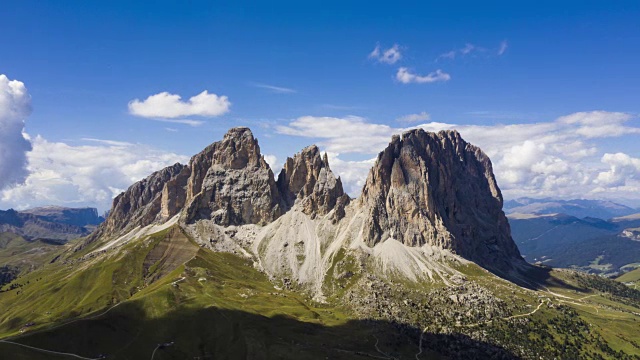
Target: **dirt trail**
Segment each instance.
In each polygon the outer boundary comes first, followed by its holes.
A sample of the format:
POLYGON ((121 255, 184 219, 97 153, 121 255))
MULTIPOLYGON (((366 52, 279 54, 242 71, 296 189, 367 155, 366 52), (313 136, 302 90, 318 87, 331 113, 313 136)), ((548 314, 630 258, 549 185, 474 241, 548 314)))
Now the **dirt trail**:
POLYGON ((102 358, 90 358, 71 353, 60 352, 49 350, 39 348, 19 343, 9 341, 5 340, 0 340, 0 343, 3 343, 15 345, 31 349, 37 351, 52 354, 65 356, 72 357, 85 360, 97 360, 102 358))
MULTIPOLYGON (((514 315, 506 317, 500 318, 502 320, 510 320, 516 318, 531 316, 537 312, 545 302, 545 300, 543 300, 538 304, 537 308, 530 312, 522 314, 514 315)), ((422 354, 423 350, 422 344, 423 340, 423 336, 429 328, 427 326, 421 333, 419 341, 419 351, 415 355, 416 360, 419 360, 419 356, 422 354)), ((480 322, 472 324, 460 325, 455 326, 470 327, 475 327, 484 324, 490 324, 495 320, 488 320, 486 321, 480 322)), ((377 345, 376 348, 377 350, 377 345)))

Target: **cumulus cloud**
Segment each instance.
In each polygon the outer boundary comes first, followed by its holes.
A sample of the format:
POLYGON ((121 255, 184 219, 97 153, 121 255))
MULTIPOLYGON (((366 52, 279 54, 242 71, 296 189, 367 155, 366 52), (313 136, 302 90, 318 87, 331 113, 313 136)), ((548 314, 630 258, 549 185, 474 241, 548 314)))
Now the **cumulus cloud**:
POLYGON ((403 123, 414 123, 422 121, 426 121, 430 120, 430 114, 427 114, 429 113, 423 111, 423 112, 418 113, 414 114, 410 114, 402 116, 396 119, 396 121, 403 123))
POLYGON ((602 158, 601 161, 609 166, 609 170, 605 171, 599 173, 595 181, 597 184, 612 187, 626 186, 628 180, 639 179, 640 177, 640 158, 635 158, 623 153, 605 153, 602 158))
POLYGON ((406 67, 402 67, 398 69, 396 75, 396 79, 400 82, 404 84, 415 83, 424 83, 445 82, 450 80, 451 76, 439 69, 426 75, 420 75, 413 73, 406 67))
POLYGON ((640 128, 627 127, 623 124, 634 117, 630 114, 619 112, 594 111, 590 112, 579 112, 558 118, 558 122, 578 126, 577 133, 587 138, 611 137, 615 137, 627 134, 635 134, 640 133, 640 128))
POLYGON ((278 158, 274 155, 267 154, 263 155, 264 159, 267 163, 276 177, 280 170, 282 166, 278 161, 278 158))
POLYGON ((359 195, 365 183, 367 175, 375 163, 376 157, 359 161, 357 160, 345 160, 341 158, 339 153, 327 152, 330 166, 333 172, 339 176, 340 176, 345 192, 351 196, 354 197, 359 195))
MULTIPOLYGON (((640 160, 623 153, 607 154, 598 149, 594 129, 607 124, 624 128, 602 130, 598 136, 618 136, 637 133, 640 129, 623 124, 634 117, 625 113, 593 111, 570 114, 549 122, 483 126, 477 125, 464 125, 436 122, 429 122, 416 126, 429 131, 456 129, 469 142, 479 146, 491 157, 498 182, 505 196, 512 198, 523 196, 580 197, 589 196, 614 197, 624 193, 629 198, 640 199, 640 160)), ((361 117, 329 118, 307 116, 296 119, 287 125, 275 128, 278 133, 320 139, 319 143, 329 154, 332 167, 338 175, 343 175, 343 182, 353 196, 359 192, 373 160, 361 161, 346 161, 343 157, 353 153, 375 155, 387 145, 392 135, 404 132, 409 128, 396 128, 381 124, 375 124, 361 117)))
POLYGON ((378 43, 373 51, 369 54, 368 58, 374 60, 378 62, 389 64, 393 64, 400 60, 402 56, 399 45, 395 43, 392 47, 385 50, 382 49, 378 43))
POLYGON ((31 98, 23 82, 15 80, 9 80, 6 75, 0 73, 0 189, 23 182, 27 175, 26 165, 27 163, 27 152, 31 150, 31 144, 26 134, 24 134, 24 126, 26 118, 31 114, 31 98))
POLYGON ((354 116, 350 116, 342 118, 303 116, 293 121, 286 126, 277 126, 276 131, 281 134, 315 138, 321 139, 320 145, 324 146, 327 151, 335 153, 347 152, 366 153, 371 153, 371 148, 376 148, 380 150, 388 143, 390 134, 393 133, 393 129, 386 125, 369 123, 363 118, 354 116))
POLYGON ((111 140, 89 138, 84 140, 86 144, 75 146, 60 142, 50 142, 38 135, 33 141, 33 150, 28 153, 28 166, 29 174, 24 183, 5 190, 0 193, 0 208, 24 208, 54 204, 70 206, 96 206, 102 211, 110 208, 113 197, 126 189, 133 183, 162 168, 177 162, 186 163, 189 157, 162 151, 143 145, 111 140))
MULTIPOLYGON (((192 97, 187 101, 182 101, 181 95, 171 94, 167 92, 162 92, 148 97, 144 100, 135 99, 128 103, 128 107, 131 114, 147 118, 172 119, 188 116, 193 116, 214 117, 222 115, 228 112, 231 104, 227 96, 219 96, 215 94, 211 94, 206 90, 192 97)), ((185 120, 172 120, 172 122, 185 122, 185 120)))

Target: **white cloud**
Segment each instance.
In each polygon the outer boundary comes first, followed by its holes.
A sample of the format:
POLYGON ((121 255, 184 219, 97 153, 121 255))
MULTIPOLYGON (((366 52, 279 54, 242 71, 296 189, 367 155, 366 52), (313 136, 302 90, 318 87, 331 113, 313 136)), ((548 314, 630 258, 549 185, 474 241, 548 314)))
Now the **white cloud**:
POLYGON ((0 193, 0 208, 23 208, 54 204, 70 206, 96 206, 102 211, 110 208, 113 197, 137 181, 162 168, 177 162, 187 163, 188 157, 162 151, 143 145, 111 140, 93 139, 85 139, 93 145, 72 146, 61 142, 50 142, 37 135, 33 142, 33 151, 28 153, 28 169, 30 173, 24 183, 7 189, 0 193))
POLYGON ((341 159, 339 153, 327 152, 328 157, 331 170, 340 177, 343 184, 344 191, 350 196, 354 197, 358 197, 365 183, 368 173, 375 163, 376 157, 360 161, 349 161, 341 159))
POLYGON ((447 52, 440 55, 438 57, 436 60, 438 60, 442 58, 445 59, 451 59, 451 60, 455 59, 457 51, 453 50, 448 52, 447 52))
POLYGON ((500 56, 504 54, 508 48, 508 44, 507 40, 503 40, 500 44, 498 51, 497 50, 497 55, 500 56))
POLYGON ((279 173, 282 166, 278 161, 277 157, 275 155, 265 154, 263 156, 265 161, 266 161, 269 166, 274 174, 274 175, 277 179, 278 172, 279 173))
POLYGON ((152 120, 164 122, 169 123, 181 124, 188 125, 194 127, 200 126, 206 122, 200 120, 184 119, 167 119, 155 118, 157 119, 152 119, 152 120))
POLYGON ((26 134, 23 134, 25 121, 31 112, 31 98, 23 82, 15 80, 9 80, 6 75, 0 73, 0 189, 14 184, 21 183, 26 178, 27 174, 26 166, 27 162, 27 152, 31 150, 31 144, 26 134))
POLYGON ((81 138, 82 141, 93 142, 105 145, 117 147, 127 147, 135 145, 132 143, 120 141, 110 140, 91 138, 81 138))
POLYGON ((396 79, 400 82, 404 84, 415 83, 432 83, 441 81, 445 82, 451 79, 451 76, 439 69, 424 76, 412 73, 406 67, 402 67, 397 70, 396 79))
MULTIPOLYGON (((491 157, 498 182, 505 196, 512 198, 523 196, 580 197, 590 196, 614 198, 623 195, 640 201, 640 160, 625 154, 603 154, 594 141, 594 129, 606 124, 622 127, 624 131, 609 129, 598 136, 618 136, 637 133, 640 129, 622 124, 633 118, 631 114, 599 111, 570 114, 549 122, 483 126, 430 122, 417 126, 428 131, 436 131, 448 129, 457 129, 465 140, 480 147, 491 157)), ((372 123, 361 117, 332 118, 307 116, 296 119, 286 126, 278 126, 275 131, 284 134, 320 139, 319 145, 329 153, 332 167, 338 175, 343 175, 343 182, 352 195, 356 195, 364 181, 368 172, 367 163, 342 160, 344 156, 353 153, 375 155, 387 145, 392 135, 404 132, 408 128, 394 128, 386 125, 372 123)))
POLYGON ((262 88, 268 90, 273 93, 284 94, 298 93, 297 92, 297 91, 293 89, 289 88, 276 86, 272 85, 256 83, 252 85, 259 88, 262 88))
MULTIPOLYGON (((466 43, 464 47, 457 49, 451 50, 447 52, 441 54, 437 57, 435 61, 442 59, 446 59, 453 60, 458 57, 464 57, 471 54, 478 55, 482 53, 489 57, 489 49, 469 43, 466 43)), ((499 43, 499 47, 495 51, 496 56, 502 56, 507 50, 509 46, 507 39, 499 43)), ((491 50, 492 53, 495 50, 491 50)))
POLYGON ((400 60, 402 56, 399 45, 395 43, 392 47, 385 50, 381 49, 380 45, 378 44, 371 53, 370 53, 368 57, 377 61, 388 64, 393 64, 400 60))
MULTIPOLYGON (((195 116, 214 117, 222 115, 228 112, 231 104, 227 96, 219 96, 215 94, 211 94, 206 90, 201 93, 192 97, 187 101, 182 101, 180 95, 171 94, 167 92, 162 92, 148 97, 144 100, 135 99, 128 103, 128 107, 131 114, 143 117, 150 118, 170 119, 187 116, 195 116)), ((171 122, 179 122, 176 119, 171 122)), ((179 120, 184 123, 185 120, 179 120)))
POLYGON ((600 185, 612 187, 618 187, 627 185, 627 181, 640 178, 640 158, 635 158, 623 153, 605 153, 602 158, 601 161, 609 166, 609 170, 601 172, 598 175, 595 182, 600 185))
POLYGON ((640 133, 640 128, 635 128, 622 125, 634 117, 630 114, 619 112, 592 111, 590 112, 580 112, 561 117, 557 120, 562 123, 576 125, 578 126, 577 133, 587 138, 611 137, 615 137, 627 134, 635 134, 640 133))
POLYGON ((474 45, 469 43, 467 43, 460 51, 461 54, 466 55, 472 52, 478 48, 474 45))
POLYGON ((427 113, 423 111, 423 112, 418 113, 414 114, 410 114, 402 116, 396 119, 396 121, 403 123, 413 123, 422 121, 426 121, 430 120, 430 114, 427 113))
POLYGON ((464 57, 465 56, 475 52, 482 52, 486 50, 486 49, 470 43, 466 43, 465 46, 459 49, 455 49, 444 53, 438 56, 435 61, 442 59, 446 59, 453 60, 458 56, 464 57))
POLYGON ((350 116, 343 118, 303 116, 293 121, 287 126, 277 126, 276 131, 281 134, 315 138, 324 139, 319 144, 324 146, 327 151, 336 153, 347 152, 352 152, 371 153, 372 146, 381 150, 388 143, 390 134, 393 133, 393 129, 386 125, 368 123, 365 119, 360 117, 350 116))

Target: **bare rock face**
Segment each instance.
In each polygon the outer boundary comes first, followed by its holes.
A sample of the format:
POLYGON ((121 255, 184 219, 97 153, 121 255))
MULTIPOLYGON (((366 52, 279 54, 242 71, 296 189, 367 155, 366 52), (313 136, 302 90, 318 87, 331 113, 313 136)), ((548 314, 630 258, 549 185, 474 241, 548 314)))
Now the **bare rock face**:
POLYGON ((167 181, 164 185, 161 196, 161 216, 162 220, 167 220, 180 212, 185 205, 187 192, 187 185, 190 174, 189 168, 185 166, 178 174, 167 181))
POLYGON ((332 220, 337 221, 344 217, 344 207, 349 203, 350 199, 344 192, 340 178, 336 178, 329 166, 327 156, 321 157, 318 147, 313 145, 304 149, 292 158, 287 158, 284 166, 279 175, 277 184, 285 204, 290 207, 298 202, 305 213, 313 218, 317 215, 322 216, 328 214, 331 210, 336 209, 332 220))
POLYGON ((505 272, 512 268, 512 260, 522 260, 518 250, 510 235, 510 229, 502 208, 503 199, 494 177, 490 160, 479 148, 465 142, 456 131, 444 131, 432 133, 418 129, 409 131, 400 136, 394 136, 386 149, 378 155, 377 162, 371 170, 359 201, 368 212, 363 239, 370 247, 390 237, 410 246, 432 245, 452 251, 487 268, 505 272))
POLYGON ((249 224, 267 224, 283 214, 284 206, 272 172, 260 152, 258 142, 248 128, 238 127, 230 130, 221 141, 212 144, 191 159, 189 164, 190 174, 187 185, 185 221, 191 223, 201 219, 210 219, 222 226, 249 224))
MULTIPOLYGON (((177 188, 186 186, 186 177, 180 178, 180 175, 187 166, 177 163, 153 173, 146 178, 135 183, 114 199, 112 207, 107 218, 85 242, 89 243, 103 236, 111 236, 138 226, 146 226, 162 219, 164 215, 175 215, 175 210, 164 209, 169 203, 163 201, 163 191, 168 183, 178 197, 180 193, 177 188)), ((175 203, 181 201, 177 198, 169 201, 175 203)))

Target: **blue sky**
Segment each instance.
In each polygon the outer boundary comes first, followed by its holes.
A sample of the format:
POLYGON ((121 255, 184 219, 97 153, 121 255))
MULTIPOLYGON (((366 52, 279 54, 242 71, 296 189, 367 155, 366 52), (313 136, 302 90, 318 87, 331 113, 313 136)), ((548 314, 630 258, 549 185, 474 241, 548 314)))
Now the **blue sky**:
POLYGON ((499 182, 508 197, 534 196, 627 198, 638 189, 640 149, 637 145, 640 80, 640 2, 492 2, 488 5, 468 2, 426 2, 375 4, 368 2, 297 2, 225 3, 208 1, 104 2, 72 1, 13 1, 2 5, 0 74, 23 83, 28 92, 31 111, 20 118, 34 148, 27 156, 27 184, 17 180, 4 187, 0 207, 25 207, 51 202, 108 207, 110 197, 150 170, 175 160, 183 161, 223 135, 230 126, 249 125, 276 166, 304 146, 315 142, 330 154, 352 193, 357 191, 371 159, 393 132, 422 124, 427 129, 458 128, 463 136, 483 147, 493 158, 499 182), (204 113, 190 110, 176 117, 136 116, 128 104, 162 92, 182 96, 182 102, 205 91, 227 99, 226 111, 204 113), (116 157, 119 151, 139 154, 89 171, 78 163, 63 162, 81 152, 116 157), (395 47, 400 59, 386 62, 370 55, 378 45, 380 54, 395 47), (112 174, 114 184, 93 178, 109 172, 108 165, 136 169, 112 174), (33 195, 36 184, 58 191, 61 196, 33 195), (559 125, 557 118, 582 113, 571 125, 559 125), (516 136, 499 130, 508 123, 518 125, 516 136), (493 146, 487 134, 506 137, 501 146, 493 146), (198 126, 157 120, 197 120, 198 126), (88 179, 78 182, 74 172, 78 165, 88 179), (411 123, 397 119, 425 112, 411 123), (429 80, 439 69, 448 79, 429 80), (340 145, 358 140, 370 147, 340 145), (400 79, 401 69, 415 77, 400 79), (603 123, 619 126, 602 130, 603 123), (88 193, 105 191, 99 198, 88 193), (584 150, 583 156, 566 154, 584 150), (295 123, 307 115, 310 121, 295 123))

